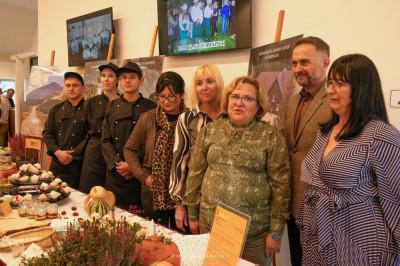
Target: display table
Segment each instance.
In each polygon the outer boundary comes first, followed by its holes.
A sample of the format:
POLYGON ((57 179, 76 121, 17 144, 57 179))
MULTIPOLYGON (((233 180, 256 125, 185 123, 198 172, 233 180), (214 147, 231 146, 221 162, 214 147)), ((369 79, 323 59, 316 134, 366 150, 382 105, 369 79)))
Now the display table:
MULTIPOLYGON (((181 258, 181 266, 190 266, 201 265, 206 250, 209 237, 209 234, 197 235, 185 235, 162 226, 156 226, 156 231, 160 233, 164 232, 170 234, 173 242, 175 242, 179 249, 181 258)), ((87 219, 89 218, 84 208, 84 201, 86 194, 73 190, 70 196, 58 202, 59 212, 62 219, 67 219, 72 220, 80 218, 87 219), (60 214, 64 211, 65 212, 64 216, 60 214), (73 205, 77 209, 72 210, 73 205), (78 216, 74 216, 74 213, 78 214, 78 216)), ((115 218, 124 217, 128 220, 133 219, 136 221, 146 221, 143 218, 118 208, 115 208, 115 218)), ((18 266, 18 259, 12 257, 12 252, 0 252, 0 258, 9 266, 18 266)), ((238 265, 244 266, 249 265, 255 265, 245 260, 239 259, 238 265)), ((0 228, 5 225, 4 220, 7 217, 1 217, 0 222, 0 228)), ((28 219, 23 217, 22 217, 19 219, 28 219)), ((34 220, 30 219, 33 224, 34 220)))

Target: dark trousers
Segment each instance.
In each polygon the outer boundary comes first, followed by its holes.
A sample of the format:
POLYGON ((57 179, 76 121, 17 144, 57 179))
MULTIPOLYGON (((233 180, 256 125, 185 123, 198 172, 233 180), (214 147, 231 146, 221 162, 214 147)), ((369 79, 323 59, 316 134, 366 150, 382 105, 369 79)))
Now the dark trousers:
POLYGON ((291 213, 290 218, 287 222, 287 225, 289 242, 292 266, 301 266, 302 258, 302 251, 300 239, 300 231, 295 222, 295 218, 291 213))
POLYGON ((177 229, 174 216, 175 212, 175 209, 167 210, 154 210, 153 207, 153 194, 151 190, 147 187, 144 185, 142 185, 141 192, 141 198, 145 216, 149 218, 154 220, 155 223, 160 223, 160 224, 175 230, 177 230, 177 229))

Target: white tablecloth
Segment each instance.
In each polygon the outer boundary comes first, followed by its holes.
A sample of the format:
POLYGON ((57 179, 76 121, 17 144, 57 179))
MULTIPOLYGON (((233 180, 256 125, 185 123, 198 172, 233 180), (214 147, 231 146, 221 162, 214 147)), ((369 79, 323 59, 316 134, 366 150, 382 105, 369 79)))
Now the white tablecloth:
MULTIPOLYGON (((169 229, 162 226, 156 226, 157 232, 164 232, 169 233, 179 249, 181 257, 181 266, 193 266, 200 265, 205 255, 207 245, 209 238, 209 234, 197 235, 183 235, 178 232, 169 229)), ((68 218, 69 220, 81 218, 85 219, 89 218, 84 209, 84 200, 87 195, 78 191, 73 190, 69 197, 58 202, 59 210, 60 215, 64 210, 66 215, 61 215, 62 220, 68 218), (78 217, 73 215, 74 211, 78 213, 78 217), (71 210, 74 205, 77 210, 71 210)), ((12 252, 0 252, 0 258, 10 266, 18 266, 18 259, 12 257, 12 252)), ((143 218, 118 208, 116 208, 114 213, 116 218, 123 216, 127 219, 141 220, 146 221, 143 218)), ((256 265, 245 260, 239 259, 238 265, 243 266, 256 265)), ((28 218, 20 218, 24 220, 28 218)))

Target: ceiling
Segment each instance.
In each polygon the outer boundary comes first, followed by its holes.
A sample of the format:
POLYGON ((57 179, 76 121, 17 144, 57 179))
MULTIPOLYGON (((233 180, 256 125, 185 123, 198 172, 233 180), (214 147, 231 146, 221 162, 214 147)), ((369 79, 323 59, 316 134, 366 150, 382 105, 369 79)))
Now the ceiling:
POLYGON ((0 45, 0 61, 10 61, 10 55, 28 52, 32 50, 32 46, 37 47, 37 44, 31 44, 38 38, 34 39, 37 34, 37 23, 32 23, 32 21, 37 22, 37 18, 38 0, 0 0, 0 34, 1 38, 0 45))

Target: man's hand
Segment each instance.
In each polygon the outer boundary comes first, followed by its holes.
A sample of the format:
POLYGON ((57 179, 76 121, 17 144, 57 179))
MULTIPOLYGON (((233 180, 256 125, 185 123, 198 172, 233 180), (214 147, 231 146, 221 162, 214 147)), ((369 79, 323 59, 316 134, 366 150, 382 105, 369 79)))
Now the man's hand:
POLYGON ((175 208, 175 219, 176 225, 179 230, 183 232, 187 231, 186 230, 184 226, 188 227, 187 211, 185 206, 179 206, 175 208))
POLYGON ((114 163, 116 164, 116 169, 117 173, 124 177, 124 178, 128 180, 132 178, 133 176, 127 163, 123 161, 122 161, 114 163))
POLYGON ((54 154, 57 158, 60 163, 64 165, 67 165, 71 163, 73 159, 72 155, 71 154, 75 151, 73 150, 58 150, 54 152, 54 154))

